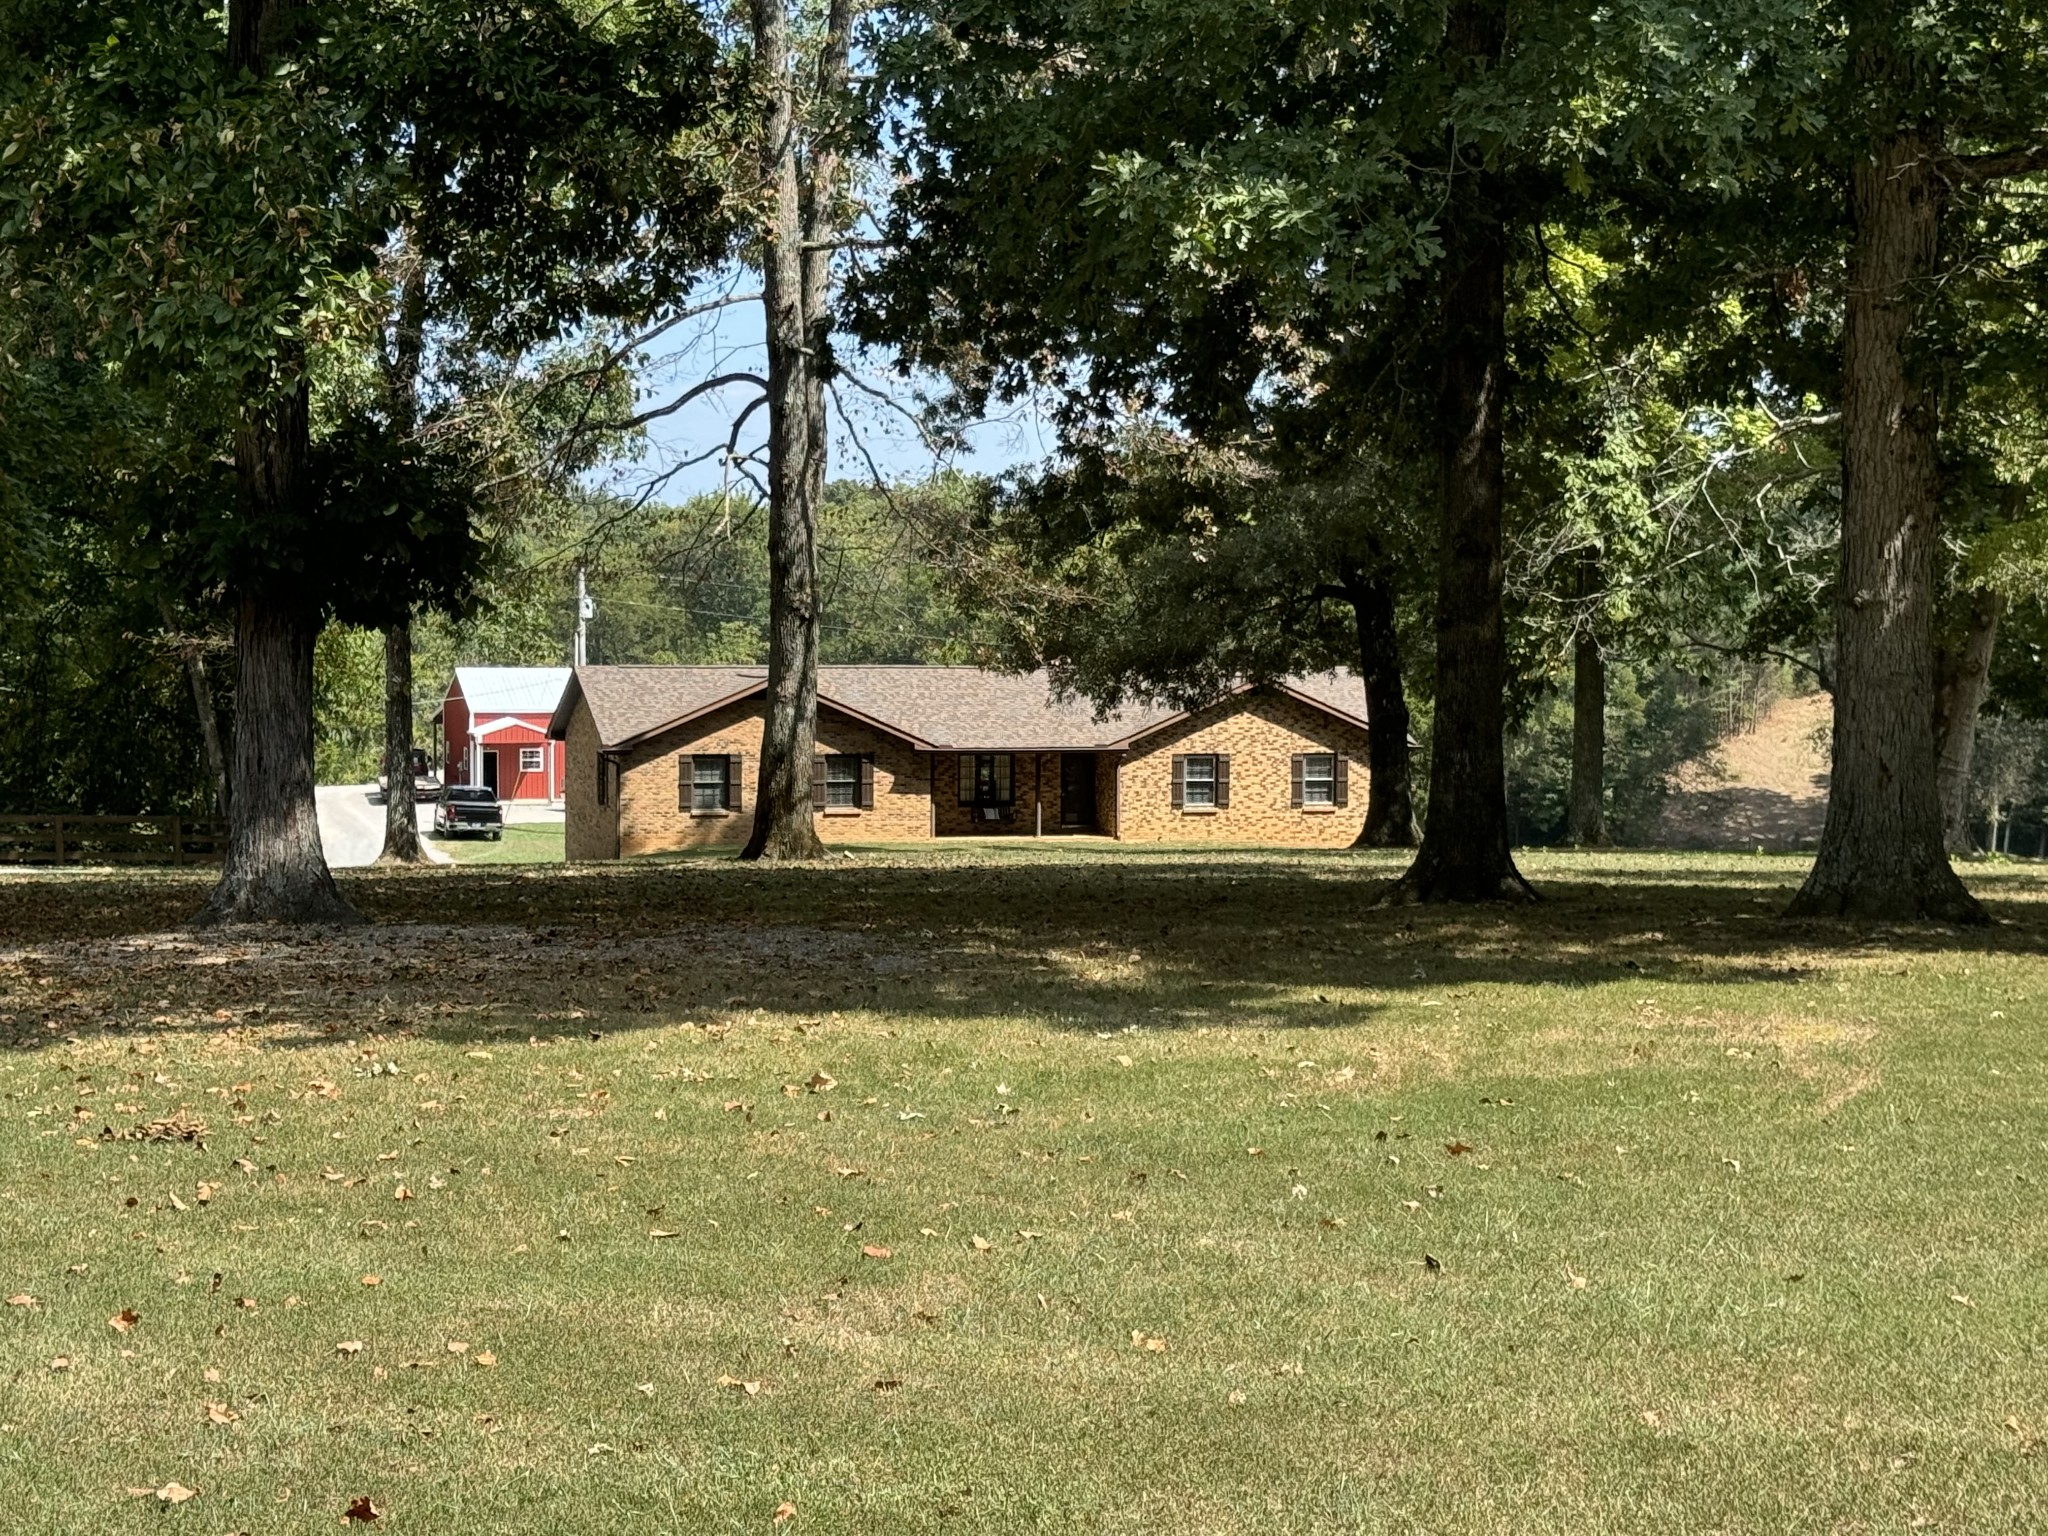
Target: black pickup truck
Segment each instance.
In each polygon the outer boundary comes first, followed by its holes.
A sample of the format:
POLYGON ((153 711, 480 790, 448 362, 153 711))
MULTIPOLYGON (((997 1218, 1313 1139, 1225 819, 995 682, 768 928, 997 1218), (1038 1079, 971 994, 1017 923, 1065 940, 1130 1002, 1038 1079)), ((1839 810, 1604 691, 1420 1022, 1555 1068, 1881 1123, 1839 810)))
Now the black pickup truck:
POLYGON ((496 792, 488 787, 447 786, 436 803, 433 824, 434 835, 445 837, 473 834, 486 835, 493 840, 502 839, 503 813, 496 792))

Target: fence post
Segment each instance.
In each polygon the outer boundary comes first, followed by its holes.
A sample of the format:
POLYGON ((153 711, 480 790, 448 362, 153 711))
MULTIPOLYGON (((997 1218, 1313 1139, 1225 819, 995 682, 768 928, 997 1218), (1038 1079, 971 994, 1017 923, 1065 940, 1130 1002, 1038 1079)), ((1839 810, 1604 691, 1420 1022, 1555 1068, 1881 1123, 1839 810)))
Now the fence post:
POLYGON ((61 815, 54 819, 54 841, 53 866, 62 866, 65 862, 64 819, 61 815))

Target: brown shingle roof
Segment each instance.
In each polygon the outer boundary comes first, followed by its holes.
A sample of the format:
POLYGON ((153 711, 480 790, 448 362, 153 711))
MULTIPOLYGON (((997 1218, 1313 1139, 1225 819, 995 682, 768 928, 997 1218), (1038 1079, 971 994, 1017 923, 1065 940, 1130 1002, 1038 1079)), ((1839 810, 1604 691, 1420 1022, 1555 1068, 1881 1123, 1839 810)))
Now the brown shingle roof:
MULTIPOLYGON (((1099 750, 1123 746, 1184 715, 1184 711, 1162 704, 1137 704, 1100 718, 1089 702, 1055 698, 1044 673, 1008 674, 972 667, 901 665, 833 665, 819 668, 820 702, 885 728, 924 750, 1099 750)), ((578 696, 588 699, 603 747, 614 749, 678 727, 718 707, 763 690, 767 669, 757 666, 587 666, 578 670, 554 717, 551 735, 564 735, 578 696)), ((1363 684, 1347 671, 1291 679, 1280 686, 1304 701, 1361 725, 1367 721, 1363 684)))

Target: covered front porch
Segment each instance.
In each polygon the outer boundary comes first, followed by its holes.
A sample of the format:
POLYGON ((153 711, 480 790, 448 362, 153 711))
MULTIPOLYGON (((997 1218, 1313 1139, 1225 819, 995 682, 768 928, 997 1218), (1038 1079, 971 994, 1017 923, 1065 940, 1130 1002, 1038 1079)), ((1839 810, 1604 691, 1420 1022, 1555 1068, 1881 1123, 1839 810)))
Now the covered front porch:
POLYGON ((1055 750, 932 753, 933 828, 935 836, 1115 836, 1119 753, 1055 750))

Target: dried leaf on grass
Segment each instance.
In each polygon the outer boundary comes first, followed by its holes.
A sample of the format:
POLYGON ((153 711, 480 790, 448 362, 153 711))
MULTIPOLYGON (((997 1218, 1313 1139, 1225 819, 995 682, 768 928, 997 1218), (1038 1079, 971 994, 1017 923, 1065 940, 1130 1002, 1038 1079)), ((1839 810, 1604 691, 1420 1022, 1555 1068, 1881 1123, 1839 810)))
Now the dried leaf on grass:
POLYGON ((155 1120, 138 1127, 127 1127, 117 1130, 110 1126, 104 1126, 99 1139, 108 1142, 152 1142, 163 1141, 202 1142, 209 1134, 209 1128, 203 1119, 188 1116, 181 1110, 171 1116, 155 1120))

